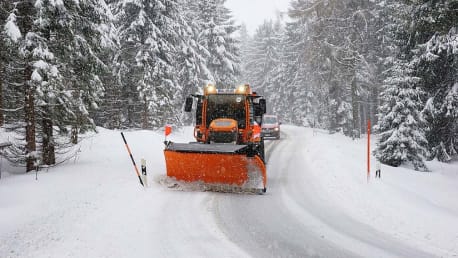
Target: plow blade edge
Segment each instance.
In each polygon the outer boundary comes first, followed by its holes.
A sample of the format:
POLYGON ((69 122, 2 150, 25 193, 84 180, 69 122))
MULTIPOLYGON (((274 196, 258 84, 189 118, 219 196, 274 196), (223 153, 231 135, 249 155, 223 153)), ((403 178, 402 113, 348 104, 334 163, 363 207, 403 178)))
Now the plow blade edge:
POLYGON ((167 175, 181 181, 188 182, 202 182, 206 184, 217 185, 227 185, 237 187, 244 189, 265 189, 266 185, 266 171, 265 164, 257 154, 251 157, 247 155, 249 147, 245 145, 203 144, 189 144, 171 143, 164 151, 166 163, 167 175))

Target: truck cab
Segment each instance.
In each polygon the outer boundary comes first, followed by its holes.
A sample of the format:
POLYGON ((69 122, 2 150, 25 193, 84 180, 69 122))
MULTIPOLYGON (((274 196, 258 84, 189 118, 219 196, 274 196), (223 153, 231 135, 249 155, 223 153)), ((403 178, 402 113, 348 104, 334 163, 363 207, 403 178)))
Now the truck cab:
POLYGON ((253 92, 248 84, 240 85, 234 91, 222 90, 218 91, 214 85, 210 84, 204 88, 204 95, 193 95, 186 99, 185 111, 190 112, 192 108, 193 98, 197 98, 196 119, 196 123, 194 133, 194 137, 198 142, 207 143, 227 143, 246 144, 250 142, 261 142, 261 135, 256 133, 257 127, 262 126, 262 116, 265 112, 266 108, 266 104, 265 99, 253 92))

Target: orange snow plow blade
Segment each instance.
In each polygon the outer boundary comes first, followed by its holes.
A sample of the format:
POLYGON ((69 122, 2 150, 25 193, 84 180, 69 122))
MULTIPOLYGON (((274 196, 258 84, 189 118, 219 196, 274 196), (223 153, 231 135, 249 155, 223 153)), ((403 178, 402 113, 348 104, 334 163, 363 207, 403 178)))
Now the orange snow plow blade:
POLYGON ((166 163, 167 176, 186 182, 202 182, 208 185, 215 186, 226 186, 225 189, 232 187, 236 191, 265 192, 266 182, 266 169, 264 163, 259 156, 253 155, 251 158, 247 153, 248 146, 244 145, 204 144, 192 144, 170 143, 164 151, 166 163))

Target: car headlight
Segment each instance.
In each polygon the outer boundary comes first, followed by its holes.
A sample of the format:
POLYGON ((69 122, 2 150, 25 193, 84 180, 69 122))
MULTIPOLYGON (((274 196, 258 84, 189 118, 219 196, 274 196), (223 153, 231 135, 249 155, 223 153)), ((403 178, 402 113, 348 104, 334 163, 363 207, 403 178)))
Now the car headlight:
POLYGON ((279 131, 279 128, 277 127, 273 129, 275 130, 273 131, 279 131))

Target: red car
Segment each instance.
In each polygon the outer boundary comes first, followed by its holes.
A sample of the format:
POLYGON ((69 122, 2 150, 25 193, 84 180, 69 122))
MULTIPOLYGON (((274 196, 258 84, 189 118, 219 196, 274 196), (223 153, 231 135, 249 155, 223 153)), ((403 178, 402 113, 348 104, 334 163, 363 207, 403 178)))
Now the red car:
POLYGON ((280 139, 280 123, 277 116, 275 115, 265 115, 263 116, 262 125, 262 129, 261 134, 264 138, 268 137, 272 137, 278 139, 280 139))

